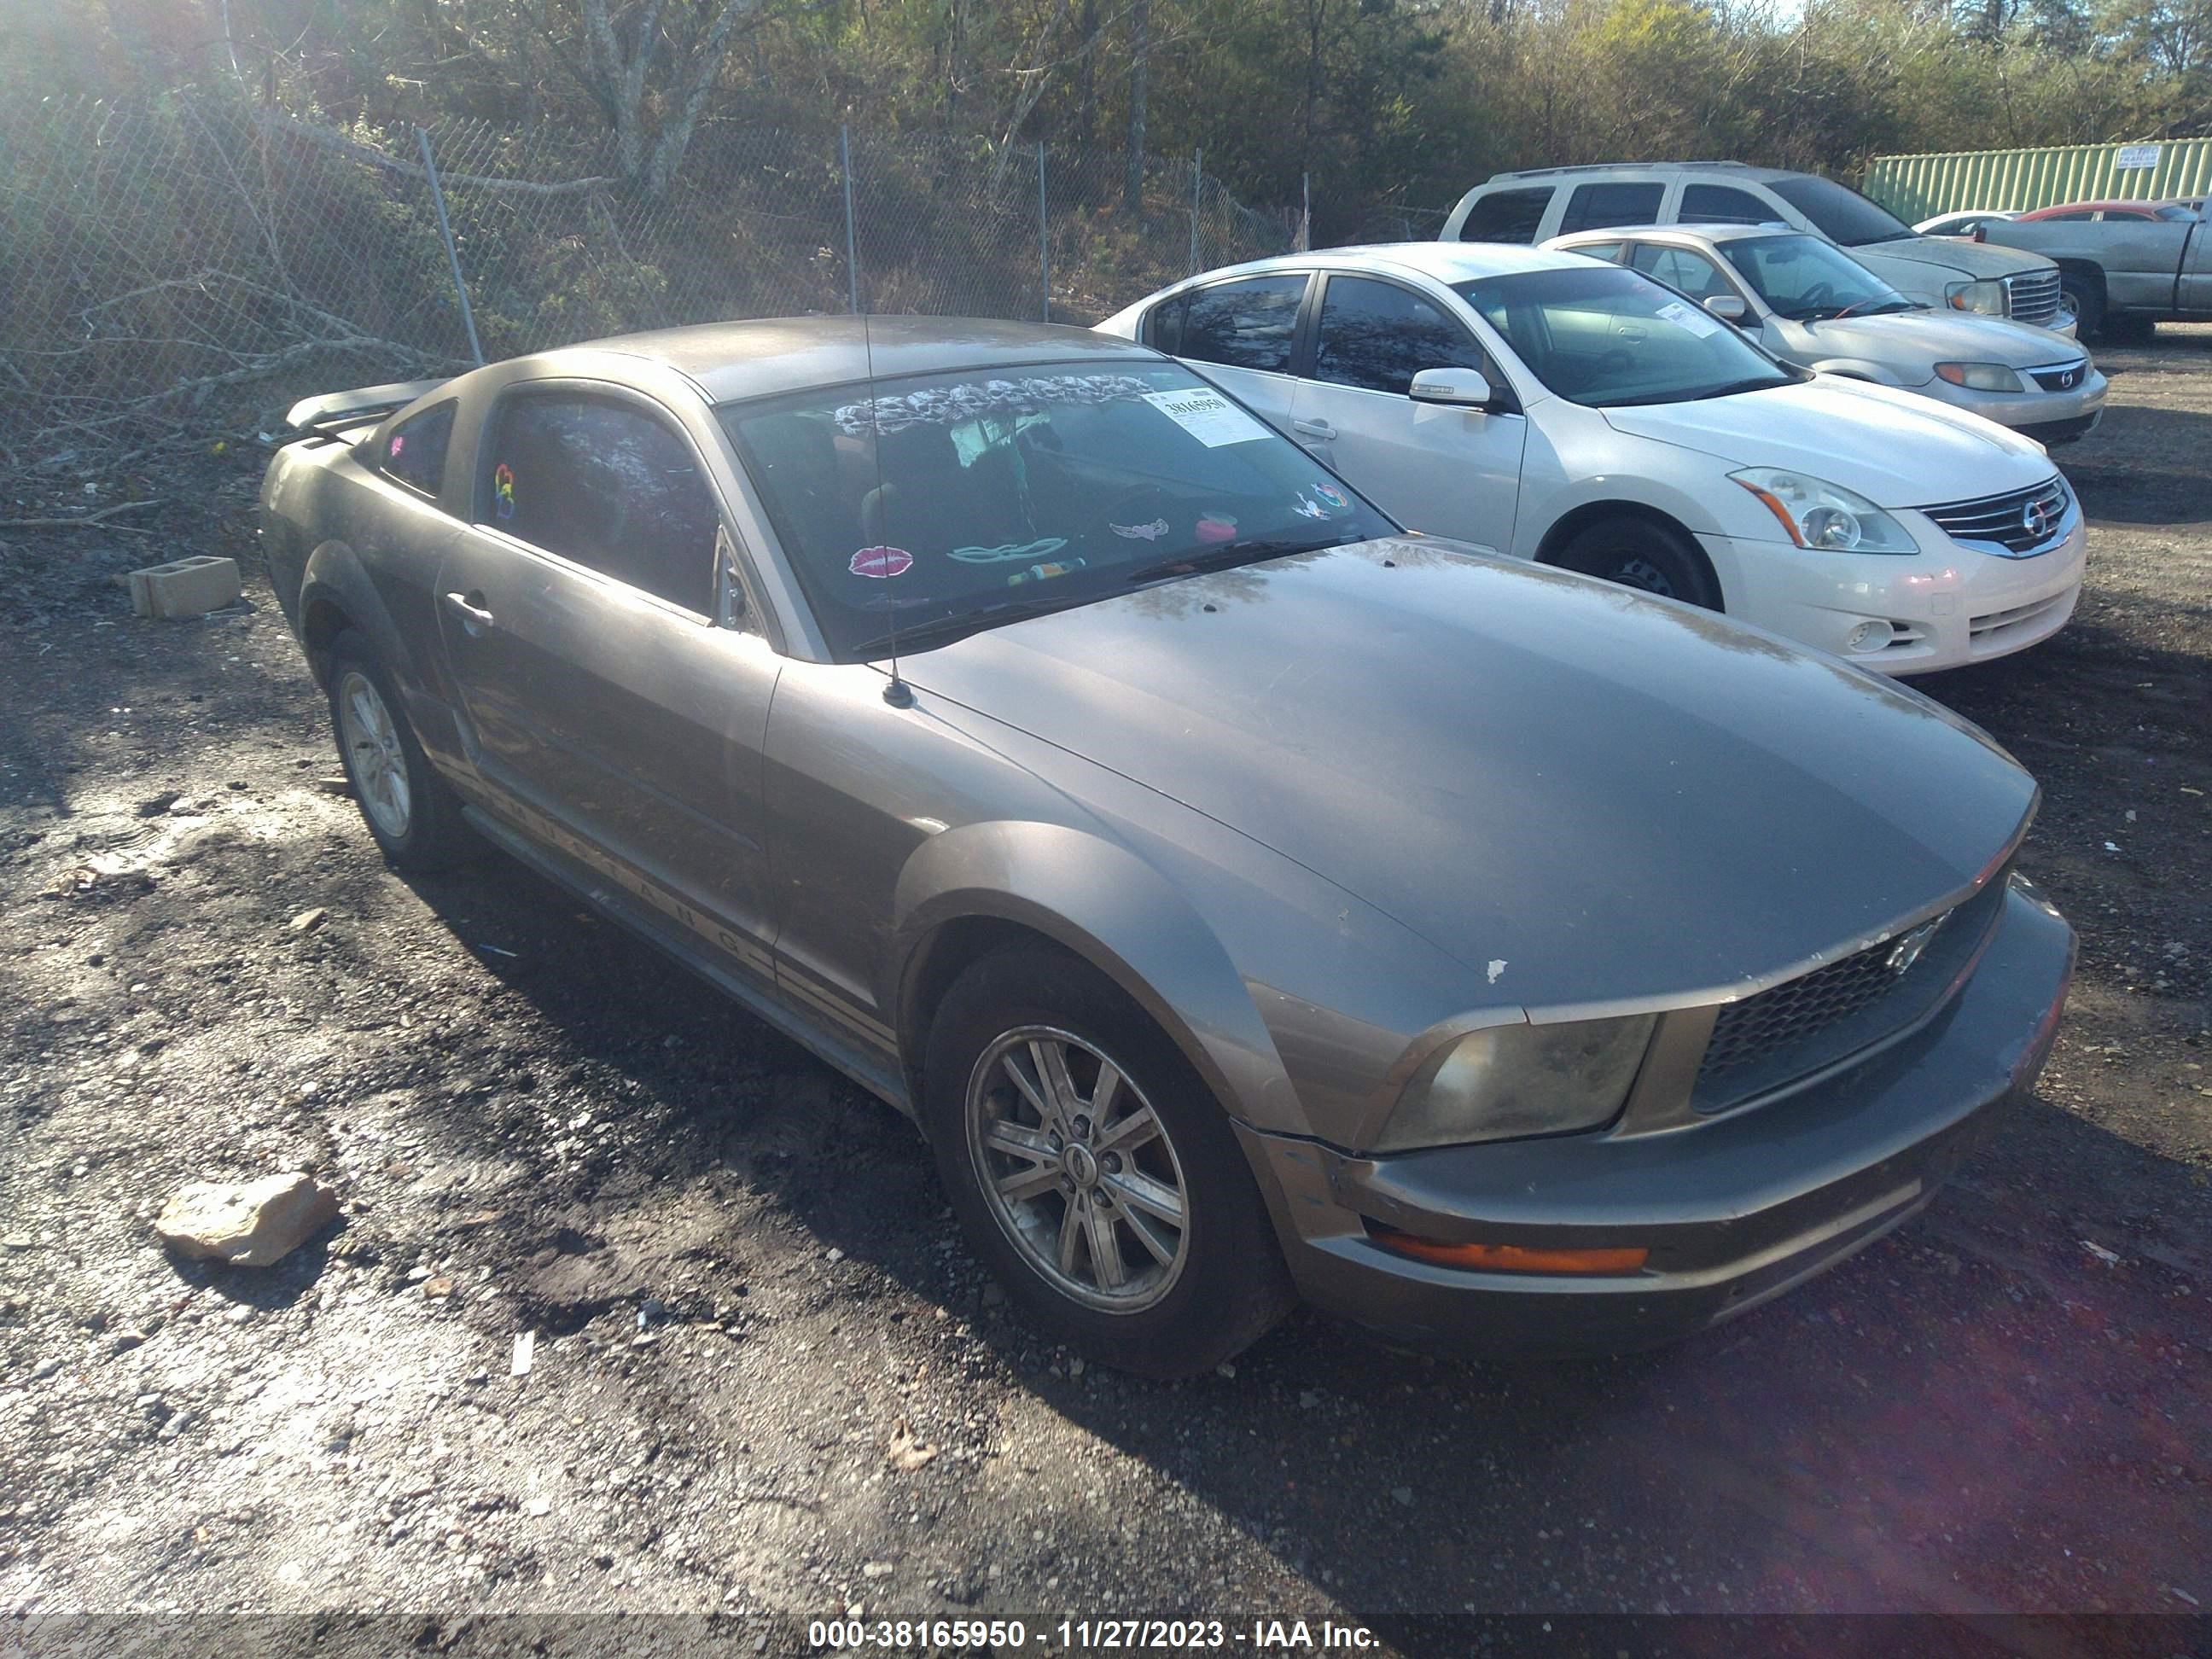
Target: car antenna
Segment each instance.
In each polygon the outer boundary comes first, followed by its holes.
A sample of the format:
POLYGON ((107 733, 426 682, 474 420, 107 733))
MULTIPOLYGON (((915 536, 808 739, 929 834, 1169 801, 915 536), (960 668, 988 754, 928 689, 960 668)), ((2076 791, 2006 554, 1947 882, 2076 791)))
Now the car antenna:
MULTIPOLYGON (((872 360, 872 332, 869 314, 864 312, 860 317, 863 326, 864 357, 872 451, 878 478, 877 500, 887 508, 882 514, 882 531, 888 548, 888 501, 881 448, 882 429, 880 426, 872 360)), ((911 708, 915 700, 912 690, 900 675, 896 640, 896 604, 890 584, 894 574, 887 570, 884 576, 890 676, 882 692, 884 702, 896 708, 911 708)))

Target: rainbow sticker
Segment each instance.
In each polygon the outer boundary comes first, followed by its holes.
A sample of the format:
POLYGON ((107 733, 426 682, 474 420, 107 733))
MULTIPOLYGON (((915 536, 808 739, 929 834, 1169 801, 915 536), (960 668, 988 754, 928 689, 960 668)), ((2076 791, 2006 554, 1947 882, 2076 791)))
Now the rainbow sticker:
POLYGON ((503 462, 496 465, 494 476, 496 516, 501 520, 511 520, 514 511, 514 476, 510 466, 503 462))

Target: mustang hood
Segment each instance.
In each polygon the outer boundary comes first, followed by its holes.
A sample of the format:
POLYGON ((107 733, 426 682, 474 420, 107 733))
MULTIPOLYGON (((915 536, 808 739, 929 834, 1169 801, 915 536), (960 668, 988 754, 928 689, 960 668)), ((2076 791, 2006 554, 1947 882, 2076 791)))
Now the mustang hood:
POLYGON ((2055 471, 2040 447, 1996 423, 1909 392, 1832 376, 1748 393, 1674 404, 1607 408, 1601 412, 1615 430, 1714 455, 1736 466, 1770 465, 1790 468, 1856 491, 1886 508, 1912 507, 2001 494, 2039 485, 2055 471))
POLYGON ((1468 964, 1486 1003, 1553 1012, 1645 998, 1682 1004, 1765 981, 1881 936, 1918 910, 1989 877, 2021 831, 2036 795, 2033 780, 1978 731, 1922 697, 1725 618, 1571 575, 1471 554, 1427 539, 1360 544, 1180 581, 996 629, 908 659, 902 670, 935 714, 988 739, 988 720, 1000 721, 1149 786, 1313 870, 1468 964))

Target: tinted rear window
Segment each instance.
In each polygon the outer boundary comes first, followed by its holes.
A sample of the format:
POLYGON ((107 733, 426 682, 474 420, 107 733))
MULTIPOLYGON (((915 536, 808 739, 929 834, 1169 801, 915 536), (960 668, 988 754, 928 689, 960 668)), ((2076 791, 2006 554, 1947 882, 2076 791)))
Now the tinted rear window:
POLYGON ((1573 189, 1559 224, 1559 235, 1583 230, 1647 224, 1656 220, 1665 185, 1656 182, 1584 184, 1573 189))
POLYGON ((1676 219, 1682 224, 1731 223, 1761 224, 1778 217, 1771 207, 1746 191, 1729 186, 1693 183, 1684 189, 1676 219))
POLYGON ((1551 185, 1539 188, 1498 191, 1482 195, 1473 205, 1460 231, 1460 240, 1524 244, 1533 244, 1554 190, 1551 185))
POLYGON ((1912 236, 1911 228, 1871 200, 1840 184, 1809 175, 1796 175, 1771 181, 1767 186, 1799 211, 1827 238, 1843 246, 1852 246, 1912 236))

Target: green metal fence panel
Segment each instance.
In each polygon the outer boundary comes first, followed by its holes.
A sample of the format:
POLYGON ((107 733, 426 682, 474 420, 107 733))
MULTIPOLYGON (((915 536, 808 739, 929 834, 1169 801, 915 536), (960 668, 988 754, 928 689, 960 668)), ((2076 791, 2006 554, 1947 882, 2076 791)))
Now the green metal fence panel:
POLYGON ((2182 140, 1876 157, 1869 165, 1864 192, 1911 223, 1942 213, 1980 208, 2023 210, 2083 199, 2160 199, 2212 194, 2212 137, 2182 140))

